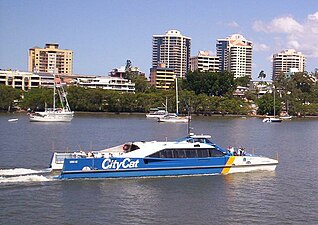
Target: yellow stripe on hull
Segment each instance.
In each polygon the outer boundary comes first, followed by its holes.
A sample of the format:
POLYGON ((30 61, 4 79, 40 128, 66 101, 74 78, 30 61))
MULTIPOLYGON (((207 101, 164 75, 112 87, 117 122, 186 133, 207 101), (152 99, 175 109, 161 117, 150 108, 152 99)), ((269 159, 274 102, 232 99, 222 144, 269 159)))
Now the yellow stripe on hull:
POLYGON ((230 170, 233 163, 235 159, 235 156, 230 156, 226 164, 221 173, 223 174, 227 174, 230 170))

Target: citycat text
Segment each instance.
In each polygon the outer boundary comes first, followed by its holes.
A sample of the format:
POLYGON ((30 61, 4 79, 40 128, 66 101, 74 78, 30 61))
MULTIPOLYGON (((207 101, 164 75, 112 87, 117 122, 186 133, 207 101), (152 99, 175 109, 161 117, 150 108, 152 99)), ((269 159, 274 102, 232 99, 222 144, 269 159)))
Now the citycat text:
POLYGON ((126 158, 122 161, 120 161, 120 162, 115 159, 105 159, 102 163, 102 168, 105 169, 115 169, 115 170, 131 168, 137 168, 139 163, 139 160, 131 160, 130 158, 126 158))

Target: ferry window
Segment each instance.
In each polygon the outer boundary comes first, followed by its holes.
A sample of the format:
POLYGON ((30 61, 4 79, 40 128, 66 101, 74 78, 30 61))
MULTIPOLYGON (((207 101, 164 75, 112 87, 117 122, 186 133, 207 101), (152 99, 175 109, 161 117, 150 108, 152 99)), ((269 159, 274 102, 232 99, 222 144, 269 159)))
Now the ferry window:
POLYGON ((205 143, 205 139, 201 138, 194 138, 194 142, 205 143))
POLYGON ((159 158, 165 158, 165 151, 163 150, 159 152, 159 158))
POLYGON ((214 157, 221 156, 224 154, 223 153, 215 149, 207 149, 203 148, 205 149, 165 149, 155 153, 152 154, 148 157, 161 158, 201 158, 214 157))
POLYGON ((174 157, 177 158, 186 158, 185 151, 182 149, 175 149, 174 152, 174 157))
POLYGON ((168 149, 167 149, 163 151, 165 152, 165 158, 173 158, 172 150, 168 149))
POLYGON ((140 148, 136 145, 132 144, 126 144, 123 146, 123 150, 126 152, 130 152, 138 149, 140 148))
POLYGON ((198 149, 197 151, 199 159, 200 158, 209 157, 209 153, 208 149, 198 149))
POLYGON ((209 149, 209 153, 210 157, 219 157, 224 156, 224 153, 214 148, 213 149, 209 149))
POLYGON ((148 157, 159 158, 160 158, 160 156, 159 152, 157 152, 152 154, 148 157))
POLYGON ((186 158, 196 158, 197 156, 197 150, 195 149, 189 149, 185 150, 185 152, 186 158))
POLYGON ((132 144, 130 150, 133 151, 139 149, 141 149, 136 145, 132 144))

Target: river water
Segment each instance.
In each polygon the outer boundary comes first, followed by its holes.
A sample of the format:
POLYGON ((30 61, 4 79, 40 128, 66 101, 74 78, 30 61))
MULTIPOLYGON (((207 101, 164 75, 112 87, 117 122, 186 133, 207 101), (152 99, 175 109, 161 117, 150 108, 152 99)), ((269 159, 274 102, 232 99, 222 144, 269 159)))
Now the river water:
POLYGON ((274 158, 278 154, 280 162, 275 172, 258 172, 224 175, 120 179, 73 180, 63 181, 53 179, 56 174, 52 174, 47 170, 52 151, 101 149, 130 141, 147 140, 172 140, 185 136, 187 132, 187 124, 169 124, 159 123, 142 115, 118 115, 86 114, 76 115, 71 123, 31 123, 25 114, 0 114, 0 224, 62 224, 66 225, 97 224, 264 224, 317 224, 318 218, 318 119, 295 119, 278 124, 263 124, 261 119, 253 118, 209 117, 194 117, 191 125, 195 133, 210 134, 214 142, 223 147, 231 146, 245 147, 247 151, 274 158), (13 117, 20 119, 15 123, 11 123, 7 120, 13 117))

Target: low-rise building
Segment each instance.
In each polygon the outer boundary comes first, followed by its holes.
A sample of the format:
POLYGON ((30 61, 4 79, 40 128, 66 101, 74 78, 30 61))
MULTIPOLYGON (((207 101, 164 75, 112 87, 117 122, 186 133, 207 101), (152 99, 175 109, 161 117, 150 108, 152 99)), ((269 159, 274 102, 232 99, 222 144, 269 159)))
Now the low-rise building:
POLYGON ((194 56, 190 58, 190 71, 195 72, 193 71, 206 72, 215 72, 219 71, 219 57, 217 56, 209 55, 211 54, 207 51, 199 51, 197 56, 194 56))
POLYGON ((257 95, 259 97, 267 93, 272 90, 272 81, 261 81, 257 80, 259 81, 250 81, 250 85, 249 90, 255 92, 257 95))
POLYGON ((150 84, 158 89, 169 89, 172 84, 174 83, 175 79, 175 74, 174 69, 170 68, 167 68, 165 64, 162 63, 157 66, 159 67, 154 67, 150 69, 150 84))
POLYGON ((54 78, 53 73, 42 73, 24 72, 16 70, 15 71, 9 70, 0 70, 0 85, 10 86, 14 88, 21 89, 25 91, 29 90, 29 89, 42 87, 49 88, 54 88, 54 82, 69 86, 75 85, 83 87, 92 88, 99 88, 108 90, 112 90, 126 92, 135 92, 135 83, 132 83, 130 80, 118 77, 103 76, 85 75, 72 75, 64 74, 58 75, 54 78))
POLYGON ((14 88, 20 89, 26 91, 32 88, 36 88, 40 86, 40 76, 37 75, 31 72, 24 72, 16 70, 0 70, 0 85, 10 86, 14 88))
POLYGON ((89 78, 85 77, 85 78, 78 77, 75 82, 77 86, 88 88, 98 88, 108 90, 112 90, 126 92, 135 92, 135 83, 132 83, 130 80, 118 77, 104 76, 100 76, 96 77, 89 78))

